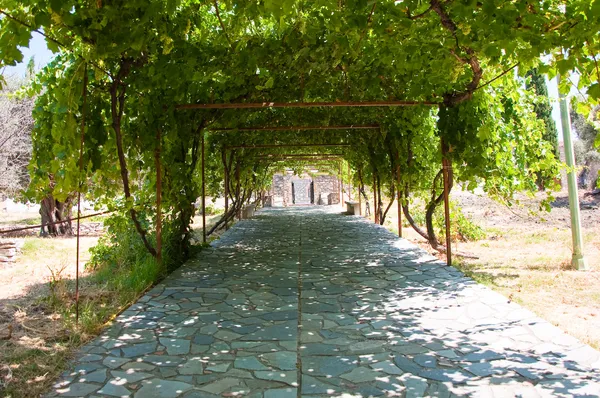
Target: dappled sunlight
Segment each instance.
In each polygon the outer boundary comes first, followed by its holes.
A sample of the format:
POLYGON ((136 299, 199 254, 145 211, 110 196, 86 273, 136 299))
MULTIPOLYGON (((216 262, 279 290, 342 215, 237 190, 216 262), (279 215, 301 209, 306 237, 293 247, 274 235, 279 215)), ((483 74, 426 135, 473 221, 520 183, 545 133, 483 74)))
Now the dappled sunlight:
POLYGON ((262 210, 255 219, 246 220, 233 227, 200 256, 179 269, 120 315, 108 331, 83 349, 76 368, 55 391, 65 395, 90 388, 88 395, 122 388, 136 394, 167 391, 174 396, 192 390, 215 395, 238 396, 258 392, 315 396, 348 397, 390 396, 468 395, 481 391, 502 391, 514 394, 549 393, 556 396, 572 390, 584 394, 599 386, 600 354, 563 333, 522 308, 441 263, 422 250, 359 217, 338 215, 335 209, 308 207, 262 210))

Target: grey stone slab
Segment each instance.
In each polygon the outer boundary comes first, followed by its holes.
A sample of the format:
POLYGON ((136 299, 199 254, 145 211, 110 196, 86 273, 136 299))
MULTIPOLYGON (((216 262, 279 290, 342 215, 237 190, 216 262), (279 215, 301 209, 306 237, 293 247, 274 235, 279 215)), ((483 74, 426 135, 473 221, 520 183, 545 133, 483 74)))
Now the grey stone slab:
POLYGON ((109 368, 114 369, 121 367, 124 364, 131 361, 131 359, 129 358, 124 358, 107 356, 102 362, 103 365, 109 368))
POLYGON ((80 397, 85 396, 94 392, 98 390, 101 386, 92 384, 84 383, 73 383, 63 388, 59 388, 55 391, 61 396, 68 397, 80 397))
POLYGON ((206 370, 210 372, 224 373, 225 372, 230 368, 231 364, 230 362, 220 362, 216 363, 212 362, 206 366, 206 370))
POLYGON ((418 375, 425 378, 442 382, 450 382, 454 384, 461 384, 466 382, 472 377, 468 374, 460 370, 454 369, 430 369, 421 371, 418 375))
POLYGON ((258 371, 254 372, 255 377, 260 379, 272 381, 282 382, 291 385, 297 385, 298 380, 298 376, 296 371, 282 371, 276 370, 274 371, 258 371))
POLYGON ((402 355, 395 355, 394 360, 395 364, 403 371, 407 373, 411 373, 415 375, 416 375, 421 372, 422 368, 419 366, 414 362, 406 357, 402 355))
POLYGON ((179 373, 183 375, 187 375, 202 374, 204 373, 204 361, 200 358, 195 358, 195 357, 188 360, 180 366, 178 368, 179 373))
POLYGON ((122 348, 123 356, 127 358, 134 358, 138 357, 155 352, 157 348, 157 343, 151 342, 138 344, 122 348))
POLYGON ((130 369, 125 371, 111 371, 111 374, 117 381, 121 381, 127 383, 135 383, 142 380, 152 377, 152 374, 133 370, 134 369, 130 369))
POLYGON ((221 394, 227 390, 233 387, 238 387, 242 385, 242 381, 240 379, 227 377, 215 381, 208 384, 199 388, 200 390, 211 393, 217 395, 221 394))
POLYGON ((286 351, 279 351, 260 355, 268 364, 276 369, 283 370, 293 370, 297 369, 297 362, 298 356, 296 352, 286 351))
POLYGON ((296 398, 298 393, 297 388, 282 388, 278 389, 272 389, 264 391, 263 396, 265 398, 296 398))
POLYGON ((401 369, 396 366, 391 360, 387 360, 385 361, 374 363, 369 365, 372 369, 393 375, 400 375, 404 373, 401 369))
POLYGON ((319 379, 305 374, 302 378, 302 383, 301 390, 304 394, 309 395, 330 395, 340 391, 340 387, 327 383, 326 379, 323 381, 319 379))
POLYGON ((200 334, 196 334, 193 340, 194 344, 201 345, 208 345, 212 344, 215 340, 213 336, 212 335, 200 334))
POLYGON ((437 365, 437 359, 434 355, 426 354, 419 354, 421 355, 416 355, 413 359, 414 362, 419 365, 426 368, 435 368, 437 365))
POLYGON ((287 321, 283 323, 265 327, 265 328, 258 331, 242 337, 238 340, 247 341, 274 341, 297 340, 297 323, 294 321, 287 321))
POLYGON ((356 367, 351 372, 341 375, 340 377, 354 383, 374 382, 377 377, 384 376, 381 372, 365 367, 356 367))
POLYGON ((80 382, 104 383, 108 377, 106 369, 100 369, 87 374, 86 374, 82 376, 77 380, 80 382))
POLYGON ((506 354, 497 352, 490 350, 483 350, 485 351, 475 352, 471 353, 463 357, 462 360, 469 362, 479 362, 497 360, 501 359, 505 359, 506 354))
POLYGON ((288 311, 277 311, 268 313, 261 316, 262 319, 270 321, 275 321, 296 320, 298 317, 298 311, 296 310, 290 310, 288 311))
POLYGON ((129 397, 131 393, 128 389, 123 386, 110 381, 104 385, 101 389, 96 392, 103 396, 125 397, 129 397))
POLYGON ((244 357, 236 358, 234 362, 234 366, 235 368, 251 370, 268 370, 270 369, 260 362, 256 357, 251 356, 249 357, 244 357))
POLYGON ((452 397, 479 394, 485 396, 598 395, 600 379, 594 372, 600 368, 600 354, 527 311, 474 281, 383 228, 358 217, 340 216, 337 206, 264 209, 254 218, 239 223, 163 281, 117 318, 113 326, 79 351, 72 370, 64 373, 49 395, 83 396, 87 398, 127 393, 121 387, 140 397, 167 396, 210 397, 243 395, 253 398, 267 398, 300 394, 306 398, 341 395, 363 396, 452 397), (302 364, 302 386, 298 386, 297 362, 302 364))
POLYGON ((183 355, 189 353, 190 349, 190 340, 163 337, 159 339, 160 344, 166 347, 167 353, 170 355, 183 355))
POLYGON ((151 379, 143 381, 143 386, 134 395, 135 398, 175 398, 192 389, 192 385, 183 382, 160 379, 151 379))
POLYGON ((310 357, 302 357, 302 370, 304 374, 314 376, 337 377, 344 373, 348 372, 357 367, 358 361, 358 357, 354 356, 338 356, 334 357, 328 356, 314 356, 310 357))
POLYGON ((177 366, 185 360, 180 357, 176 356, 160 355, 149 355, 144 357, 143 358, 144 362, 147 362, 160 367, 173 367, 177 366))

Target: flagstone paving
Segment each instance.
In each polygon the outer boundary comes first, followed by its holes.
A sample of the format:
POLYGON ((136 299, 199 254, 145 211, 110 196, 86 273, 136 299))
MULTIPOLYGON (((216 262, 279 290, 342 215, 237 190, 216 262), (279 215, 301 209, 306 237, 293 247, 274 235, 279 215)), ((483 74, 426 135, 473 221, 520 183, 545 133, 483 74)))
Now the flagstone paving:
POLYGON ((306 207, 262 210, 254 219, 240 222, 199 256, 185 264, 119 316, 110 328, 83 349, 72 367, 55 385, 49 396, 113 397, 198 397, 241 396, 271 398, 287 397, 468 396, 600 396, 600 353, 498 294, 478 284, 404 240, 358 217, 338 214, 340 208, 306 207))

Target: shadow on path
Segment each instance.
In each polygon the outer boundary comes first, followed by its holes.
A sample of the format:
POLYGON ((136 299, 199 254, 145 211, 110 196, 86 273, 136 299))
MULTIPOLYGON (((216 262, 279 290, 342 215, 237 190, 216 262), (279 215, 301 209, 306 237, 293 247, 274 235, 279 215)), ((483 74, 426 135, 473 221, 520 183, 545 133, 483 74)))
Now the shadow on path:
POLYGON ((307 207, 263 210, 253 219, 239 222, 209 249, 179 269, 119 317, 113 326, 83 349, 73 368, 55 385, 52 395, 69 396, 202 397, 229 396, 272 397, 353 396, 493 396, 597 396, 600 389, 600 354, 500 295, 480 285, 406 241, 359 217, 338 215, 338 208, 307 207))

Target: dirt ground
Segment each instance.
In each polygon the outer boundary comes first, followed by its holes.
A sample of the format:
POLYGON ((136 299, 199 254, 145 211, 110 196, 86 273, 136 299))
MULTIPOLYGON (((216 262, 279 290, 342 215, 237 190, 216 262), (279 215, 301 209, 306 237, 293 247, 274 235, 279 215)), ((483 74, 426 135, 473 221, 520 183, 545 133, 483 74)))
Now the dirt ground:
MULTIPOLYGON (((13 396, 12 388, 27 385, 32 396, 36 396, 48 386, 67 361, 71 353, 71 347, 78 344, 72 341, 71 333, 65 327, 60 315, 52 310, 48 298, 52 289, 59 295, 73 291, 76 265, 76 238, 55 238, 25 237, 21 253, 14 264, 0 264, 0 396, 13 396), (8 388, 3 395, 3 385, 8 388)), ((85 277, 84 263, 89 259, 89 249, 96 244, 98 237, 80 237, 80 276, 85 277)), ((82 289, 86 286, 82 282, 82 289)))

